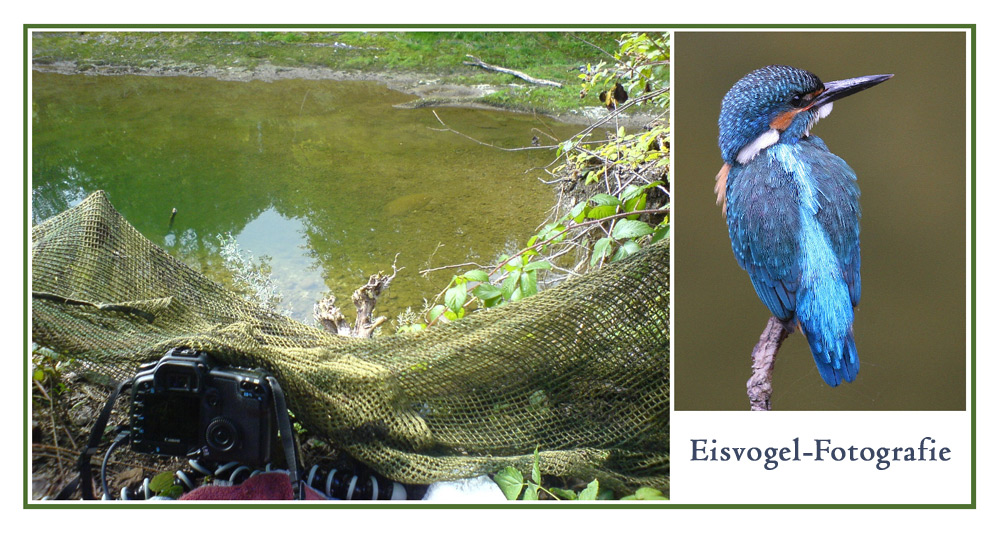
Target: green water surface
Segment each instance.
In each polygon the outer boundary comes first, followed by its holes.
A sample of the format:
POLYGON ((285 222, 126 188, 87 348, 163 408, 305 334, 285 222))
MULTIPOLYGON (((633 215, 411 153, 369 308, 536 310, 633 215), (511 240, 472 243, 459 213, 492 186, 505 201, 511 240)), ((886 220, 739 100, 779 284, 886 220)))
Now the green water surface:
MULTIPOLYGON (((266 258, 286 307, 294 318, 310 322, 313 304, 331 290, 352 319, 351 293, 373 273, 390 269, 395 257, 402 270, 380 302, 379 312, 393 318, 408 306, 418 310, 445 287, 454 271, 422 277, 417 272, 424 268, 473 261, 488 263, 501 253, 518 250, 544 219, 554 200, 552 190, 537 180, 547 174, 536 168, 550 163, 555 154, 545 150, 507 152, 485 147, 442 129, 430 110, 394 108, 413 98, 375 83, 302 80, 227 82, 208 78, 62 75, 35 72, 32 76, 32 217, 35 224, 72 206, 97 189, 107 191, 113 204, 147 238, 210 277, 226 284, 230 278, 221 261, 217 234, 231 233, 244 251, 266 258), (171 209, 179 211, 171 225, 171 209)), ((453 128, 488 143, 509 147, 529 146, 535 128, 552 131, 535 117, 494 111, 446 108, 436 111, 453 128)), ((566 139, 578 128, 555 124, 555 135, 566 139)))

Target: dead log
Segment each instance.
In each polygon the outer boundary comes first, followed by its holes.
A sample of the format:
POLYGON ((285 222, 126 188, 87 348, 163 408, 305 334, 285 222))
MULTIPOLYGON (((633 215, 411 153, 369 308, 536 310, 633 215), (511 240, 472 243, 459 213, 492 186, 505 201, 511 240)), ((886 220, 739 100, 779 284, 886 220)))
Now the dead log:
POLYGON ((472 55, 466 55, 474 61, 466 61, 462 64, 473 66, 477 66, 487 70, 513 75, 530 83, 556 87, 562 87, 562 83, 541 79, 535 78, 522 72, 493 65, 484 62, 472 55))
POLYGON ((314 307, 314 317, 325 330, 336 335, 364 338, 371 338, 375 329, 387 320, 385 316, 374 317, 375 308, 379 295, 387 289, 399 270, 393 262, 393 274, 387 275, 381 271, 377 274, 371 275, 367 283, 356 289, 351 297, 357 311, 357 316, 353 327, 336 304, 336 297, 331 294, 319 302, 314 307))

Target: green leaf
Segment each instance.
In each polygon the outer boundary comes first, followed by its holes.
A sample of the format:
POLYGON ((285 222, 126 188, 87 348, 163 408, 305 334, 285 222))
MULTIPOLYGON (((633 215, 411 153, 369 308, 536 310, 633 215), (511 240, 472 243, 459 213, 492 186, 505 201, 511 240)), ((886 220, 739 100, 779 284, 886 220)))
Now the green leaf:
POLYGON ((503 469, 494 476, 494 480, 500 488, 508 500, 517 500, 524 485, 523 477, 520 471, 513 467, 509 466, 503 469))
POLYGON ((668 498, 659 490, 649 487, 640 487, 635 494, 636 498, 640 500, 667 500, 668 498))
POLYGON ((531 262, 524 266, 523 271, 528 272, 536 270, 548 270, 552 268, 551 262, 544 261, 539 261, 531 262))
POLYGON ((540 460, 539 449, 536 445, 535 451, 534 449, 532 468, 531 478, 533 482, 540 485, 541 483, 540 460))
POLYGON ((432 322, 440 316, 443 312, 448 309, 443 305, 439 304, 432 307, 428 315, 428 322, 432 322))
POLYGON ((519 285, 512 293, 509 299, 511 302, 518 301, 524 297, 523 291, 519 285))
POLYGON ((538 492, 539 486, 532 483, 528 483, 527 487, 524 492, 522 500, 527 501, 538 501, 538 492))
POLYGON ((568 217, 578 223, 584 219, 585 215, 585 210, 588 206, 588 202, 584 201, 575 205, 569 212, 568 217))
POLYGON ((660 224, 655 230, 652 237, 652 242, 656 242, 663 239, 669 235, 669 224, 660 224))
POLYGON ((621 201, 616 197, 612 195, 604 193, 598 193, 589 199, 594 202, 595 206, 617 206, 621 205, 621 201))
POLYGON ((163 491, 158 495, 174 499, 179 499, 183 494, 183 486, 174 484, 163 491))
POLYGON ((616 239, 630 239, 646 235, 653 232, 653 228, 648 224, 644 222, 636 220, 621 220, 616 224, 611 236, 616 239))
POLYGON ((450 309, 457 314, 464 304, 467 296, 466 284, 463 282, 447 290, 445 294, 445 305, 450 309))
POLYGON ((619 195, 622 202, 627 202, 633 199, 643 192, 646 187, 642 187, 632 184, 634 185, 628 185, 619 195))
POLYGON ((612 241, 609 237, 605 237, 600 239, 595 243, 592 254, 591 261, 591 266, 596 265, 601 259, 607 255, 609 247, 612 241))
MULTIPOLYGON (((640 195, 625 202, 624 208, 626 212, 638 211, 644 209, 646 205, 647 197, 646 193, 640 195)), ((638 215, 632 215, 625 218, 630 220, 634 220, 638 218, 638 215)))
POLYGON ((554 487, 547 490, 559 498, 565 500, 576 500, 577 494, 572 490, 554 487))
POLYGON ((527 297, 538 293, 537 284, 537 270, 533 270, 531 271, 522 273, 520 280, 520 288, 522 293, 522 297, 527 297))
POLYGON ((149 489, 154 493, 159 494, 174 485, 174 474, 171 472, 162 472, 153 477, 149 484, 149 489))
MULTIPOLYGON (((551 223, 544 226, 539 235, 543 240, 547 241, 551 239, 553 243, 561 242, 565 237, 563 233, 566 229, 564 225, 555 223, 551 223)), ((532 246, 533 242, 529 241, 528 246, 532 246)))
POLYGON ((504 281, 501 288, 501 292, 503 297, 508 300, 511 300, 514 292, 517 287, 519 279, 518 275, 510 274, 504 281))
POLYGON ((599 219, 611 216, 617 213, 617 207, 615 206, 604 205, 591 208, 587 214, 587 218, 594 219, 599 219))
POLYGON ((622 259, 639 251, 640 247, 634 240, 626 240, 622 244, 612 257, 611 261, 614 262, 622 259))
POLYGON ((33 379, 37 381, 41 381, 44 379, 45 373, 44 375, 44 370, 40 369, 36 369, 33 373, 33 379))
POLYGON ((476 270, 471 270, 465 273, 464 277, 470 281, 476 281, 484 283, 489 283, 489 275, 485 272, 481 270, 475 269, 476 270))
POLYGON ((580 500, 596 500, 599 492, 598 480, 595 479, 587 485, 587 487, 580 492, 578 498, 580 500))
POLYGON ((486 284, 480 284, 473 289, 473 295, 484 301, 493 299, 498 297, 502 297, 502 293, 500 289, 492 285, 486 284))

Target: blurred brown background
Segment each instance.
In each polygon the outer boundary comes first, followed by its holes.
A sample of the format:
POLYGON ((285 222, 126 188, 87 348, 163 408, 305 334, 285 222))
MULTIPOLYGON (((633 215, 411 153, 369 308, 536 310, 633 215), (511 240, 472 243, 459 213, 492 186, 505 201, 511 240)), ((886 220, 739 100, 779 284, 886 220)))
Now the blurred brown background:
POLYGON ((674 236, 675 408, 679 410, 748 410, 745 383, 749 376, 750 354, 769 316, 731 252, 725 220, 715 203, 714 178, 722 163, 717 145, 719 103, 730 86, 751 70, 770 64, 785 64, 810 70, 826 82, 868 74, 894 73, 894 79, 835 103, 833 113, 811 130, 856 171, 861 189, 862 296, 854 327, 862 367, 857 381, 831 389, 820 378, 803 335, 791 335, 777 356, 772 401, 775 410, 965 410, 966 353, 966 244, 965 33, 956 32, 676 32, 673 43, 674 167, 673 216, 674 236))

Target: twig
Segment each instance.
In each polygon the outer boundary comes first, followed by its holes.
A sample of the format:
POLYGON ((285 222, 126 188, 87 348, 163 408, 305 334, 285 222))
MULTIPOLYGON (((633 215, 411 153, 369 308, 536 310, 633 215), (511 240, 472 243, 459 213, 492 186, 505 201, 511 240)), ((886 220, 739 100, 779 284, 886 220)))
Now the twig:
POLYGON ((480 268, 480 269, 487 268, 477 263, 473 262, 467 262, 465 263, 455 264, 425 269, 418 272, 422 277, 432 272, 443 270, 473 266, 480 268))
POLYGON ((473 66, 477 66, 489 70, 512 75, 531 83, 541 85, 557 87, 562 87, 561 83, 553 81, 535 78, 522 72, 485 63, 475 56, 466 55, 474 61, 464 61, 463 64, 473 66))
POLYGON ((570 226, 544 241, 536 243, 517 252, 507 259, 499 263, 489 274, 491 275, 495 273, 508 262, 520 256, 524 253, 530 250, 541 247, 553 241, 569 231, 584 227, 602 223, 607 221, 637 214, 665 214, 669 212, 669 209, 650 209, 646 210, 640 210, 618 213, 597 219, 575 224, 570 226))
POLYGON ((767 411, 771 410, 770 398, 773 391, 772 386, 772 374, 777 353, 789 332, 780 320, 771 316, 751 354, 752 364, 752 374, 747 383, 747 392, 750 402, 752 411, 767 411))
MULTIPOLYGON (((617 105, 613 111, 607 115, 591 124, 570 138, 580 138, 581 140, 574 142, 569 149, 563 151, 563 155, 566 155, 572 148, 577 147, 584 143, 583 137, 587 136, 596 129, 613 120, 617 120, 618 115, 631 107, 660 95, 669 91, 671 87, 666 87, 649 92, 630 100, 623 104, 617 105)), ((554 164, 562 155, 555 158, 548 166, 554 164)))
MULTIPOLYGON (((59 446, 58 430, 60 426, 56 423, 55 414, 56 408, 54 400, 54 395, 50 396, 45 390, 42 384, 36 379, 32 379, 35 386, 45 399, 49 401, 50 405, 49 416, 50 414, 50 422, 52 425, 52 435, 55 446, 59 446)), ((56 465, 59 472, 62 473, 62 461, 60 457, 56 457, 56 465)))
POLYGON ((484 142, 456 130, 448 126, 438 115, 435 110, 431 110, 438 122, 444 126, 443 130, 433 128, 429 128, 434 131, 449 131, 476 143, 481 145, 500 150, 511 152, 531 150, 551 149, 556 147, 553 145, 546 145, 510 148, 501 147, 491 143, 484 142))
POLYGON ((613 59, 616 59, 614 55, 608 52, 602 48, 584 39, 573 33, 568 34, 586 44, 587 44, 613 59))

